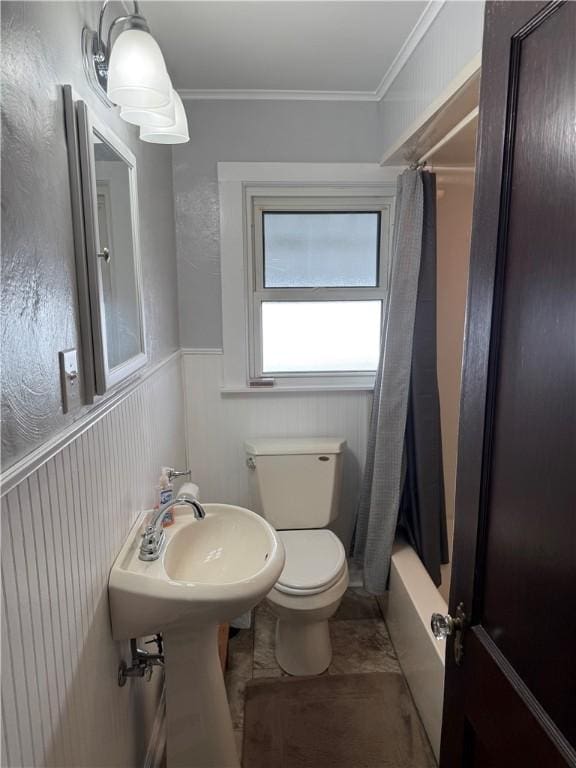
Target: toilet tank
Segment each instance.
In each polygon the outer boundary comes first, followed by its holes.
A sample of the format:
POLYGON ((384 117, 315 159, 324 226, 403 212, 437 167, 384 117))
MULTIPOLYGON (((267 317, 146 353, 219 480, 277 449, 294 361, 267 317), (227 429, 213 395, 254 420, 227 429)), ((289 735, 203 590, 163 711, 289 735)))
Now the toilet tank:
POLYGON ((341 438, 260 438, 245 441, 247 464, 250 471, 253 501, 257 511, 265 517, 278 530, 322 528, 328 525, 338 514, 342 470, 343 452, 347 442, 341 438))

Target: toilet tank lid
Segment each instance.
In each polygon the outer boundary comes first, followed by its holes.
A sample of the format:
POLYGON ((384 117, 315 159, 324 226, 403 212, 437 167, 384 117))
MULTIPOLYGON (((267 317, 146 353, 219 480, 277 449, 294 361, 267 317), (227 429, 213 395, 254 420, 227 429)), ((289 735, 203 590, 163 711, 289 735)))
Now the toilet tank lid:
POLYGON ((343 438, 320 437, 316 438, 259 438, 247 440, 244 445, 247 454, 255 456, 262 455, 293 455, 340 454, 344 449, 347 441, 343 438))

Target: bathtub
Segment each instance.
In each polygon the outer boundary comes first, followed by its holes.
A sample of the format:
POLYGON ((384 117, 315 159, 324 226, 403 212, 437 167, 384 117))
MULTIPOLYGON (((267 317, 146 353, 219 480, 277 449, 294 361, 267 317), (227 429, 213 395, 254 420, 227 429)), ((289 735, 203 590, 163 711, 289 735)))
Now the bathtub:
MULTIPOLYGON (((389 591, 387 596, 386 621, 394 647, 437 760, 439 756, 444 684, 444 665, 445 641, 435 640, 430 628, 430 617, 433 612, 446 614, 448 610, 447 601, 432 581, 415 551, 405 542, 397 542, 394 547, 391 565, 389 591)), ((443 573, 442 593, 448 595, 446 580, 450 572, 447 567, 443 573)))

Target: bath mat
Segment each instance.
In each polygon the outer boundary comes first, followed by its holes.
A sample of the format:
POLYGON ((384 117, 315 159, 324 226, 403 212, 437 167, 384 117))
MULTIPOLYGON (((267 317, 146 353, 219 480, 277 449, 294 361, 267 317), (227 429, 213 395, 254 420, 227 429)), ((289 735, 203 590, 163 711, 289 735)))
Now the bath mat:
POLYGON ((243 768, 435 768, 436 764, 403 676, 397 673, 328 675, 306 678, 284 678, 280 680, 253 680, 246 685, 243 755, 243 768))

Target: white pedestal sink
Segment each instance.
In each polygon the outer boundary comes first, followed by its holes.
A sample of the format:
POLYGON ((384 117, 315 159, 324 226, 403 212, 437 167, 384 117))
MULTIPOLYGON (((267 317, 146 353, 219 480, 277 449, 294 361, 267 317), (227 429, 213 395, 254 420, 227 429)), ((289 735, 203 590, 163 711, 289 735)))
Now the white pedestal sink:
POLYGON ((175 523, 166 529, 166 543, 159 560, 143 562, 138 556, 145 515, 135 525, 111 570, 109 581, 109 593, 113 638, 123 640, 159 632, 163 632, 166 679, 167 768, 235 768, 239 766, 217 647, 217 627, 252 608, 268 593, 279 577, 284 564, 284 551, 275 531, 263 518, 248 510, 230 505, 205 504, 206 518, 196 521, 189 507, 175 507, 175 523))

